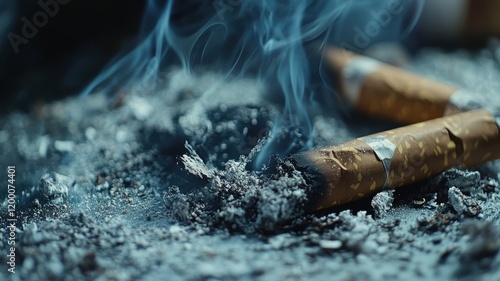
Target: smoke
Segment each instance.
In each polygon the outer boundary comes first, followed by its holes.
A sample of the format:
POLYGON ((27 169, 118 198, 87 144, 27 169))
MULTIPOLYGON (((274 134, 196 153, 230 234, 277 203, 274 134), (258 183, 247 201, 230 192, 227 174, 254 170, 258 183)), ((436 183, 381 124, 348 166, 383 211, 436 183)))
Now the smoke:
POLYGON ((399 0, 383 1, 361 0, 327 0, 305 1, 265 0, 164 1, 148 0, 143 24, 136 48, 132 52, 120 57, 105 69, 82 93, 86 95, 102 87, 107 90, 125 86, 130 83, 142 84, 153 90, 163 68, 172 64, 181 64, 189 74, 199 66, 213 65, 226 73, 228 78, 248 74, 256 75, 260 79, 278 84, 284 99, 282 119, 276 121, 273 130, 273 135, 285 128, 298 128, 297 139, 289 141, 290 145, 277 145, 272 139, 263 149, 257 160, 258 166, 266 161, 269 154, 287 155, 295 150, 306 149, 312 145, 311 134, 312 128, 309 110, 315 95, 310 78, 321 74, 321 64, 312 64, 305 46, 314 45, 318 55, 326 45, 336 45, 360 52, 380 42, 399 41, 410 33, 417 21, 424 0, 399 0))

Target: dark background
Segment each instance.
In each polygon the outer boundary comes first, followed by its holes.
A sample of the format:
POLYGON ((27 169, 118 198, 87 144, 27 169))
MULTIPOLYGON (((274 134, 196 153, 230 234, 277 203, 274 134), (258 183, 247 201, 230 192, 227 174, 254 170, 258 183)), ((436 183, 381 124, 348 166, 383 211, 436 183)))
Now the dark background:
POLYGON ((48 24, 38 30, 38 34, 26 44, 21 44, 17 55, 7 37, 9 31, 22 36, 22 17, 27 17, 31 22, 34 14, 43 9, 34 1, 14 1, 10 4, 2 4, 3 13, 11 15, 11 26, 0 27, 0 32, 5 32, 2 36, 0 58, 0 82, 1 100, 0 107, 3 114, 14 108, 29 110, 31 105, 65 96, 77 94, 108 62, 120 52, 132 48, 140 28, 146 0, 110 0, 106 1, 78 0, 70 0, 68 4, 60 6, 59 12, 53 17, 49 17, 48 24))
MULTIPOLYGON (((48 23, 39 29, 37 35, 26 44, 20 44, 17 55, 7 35, 11 33, 22 36, 23 23, 21 19, 25 16, 31 23, 35 13, 43 10, 37 1, 9 2, 0 3, 0 58, 0 116, 14 109, 28 111, 38 104, 71 95, 79 94, 103 69, 133 49, 154 27, 168 0, 110 0, 106 1, 88 0, 65 0, 69 3, 60 6, 58 13, 48 19, 48 23)), ((211 1, 195 0, 193 1, 174 1, 171 17, 171 24, 180 35, 189 34, 198 29, 203 22, 214 14, 215 10, 211 1)), ((40 0, 45 3, 58 0, 40 0)))

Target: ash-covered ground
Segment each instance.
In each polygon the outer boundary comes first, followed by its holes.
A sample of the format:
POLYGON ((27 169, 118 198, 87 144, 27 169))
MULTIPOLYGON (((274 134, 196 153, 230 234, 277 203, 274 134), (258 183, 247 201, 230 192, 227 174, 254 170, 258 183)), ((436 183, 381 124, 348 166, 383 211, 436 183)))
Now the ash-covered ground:
MULTIPOLYGON (((305 214, 301 211, 307 202, 307 183, 302 174, 285 160, 272 157, 263 171, 252 171, 257 156, 265 144, 282 109, 281 103, 270 94, 271 89, 250 78, 227 80, 221 75, 210 72, 189 76, 179 69, 172 69, 163 76, 160 84, 139 83, 134 87, 111 94, 96 93, 86 97, 73 97, 39 106, 29 114, 14 112, 0 119, 1 183, 7 185, 7 166, 16 166, 17 224, 15 250, 16 274, 8 273, 8 267, 7 188, 1 190, 2 201, 1 280, 390 280, 500 280, 500 208, 499 163, 490 163, 469 171, 454 169, 420 184, 400 190, 383 192, 362 202, 319 214, 305 214)), ((497 94, 500 89, 500 66, 494 48, 475 52, 457 51, 450 54, 430 49, 417 55, 408 68, 427 76, 449 82, 481 94, 476 97, 490 104, 500 105, 497 94)), ((391 126, 365 117, 350 118, 343 114, 326 110, 316 113, 313 120, 315 145, 337 144, 391 126)), ((290 127, 275 133, 275 145, 290 145, 290 139, 299 149, 303 138, 300 128, 290 127)))

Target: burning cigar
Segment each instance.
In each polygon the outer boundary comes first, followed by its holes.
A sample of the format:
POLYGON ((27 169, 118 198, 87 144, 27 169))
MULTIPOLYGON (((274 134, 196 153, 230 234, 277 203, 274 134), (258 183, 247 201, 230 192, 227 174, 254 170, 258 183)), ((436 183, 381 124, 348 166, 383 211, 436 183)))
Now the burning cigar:
POLYGON ((385 189, 393 189, 422 180, 445 171, 454 166, 470 167, 488 161, 500 158, 500 117, 495 117, 486 110, 474 110, 404 127, 356 139, 340 145, 303 152, 290 156, 297 167, 305 172, 313 186, 310 196, 311 204, 308 208, 312 211, 340 205, 360 199, 385 189))
POLYGON ((342 96, 349 101, 356 110, 364 114, 398 122, 405 124, 411 124, 441 117, 445 115, 484 107, 472 100, 472 96, 456 87, 447 85, 403 70, 345 50, 333 48, 328 48, 325 53, 327 62, 333 69, 337 75, 339 89, 342 96))

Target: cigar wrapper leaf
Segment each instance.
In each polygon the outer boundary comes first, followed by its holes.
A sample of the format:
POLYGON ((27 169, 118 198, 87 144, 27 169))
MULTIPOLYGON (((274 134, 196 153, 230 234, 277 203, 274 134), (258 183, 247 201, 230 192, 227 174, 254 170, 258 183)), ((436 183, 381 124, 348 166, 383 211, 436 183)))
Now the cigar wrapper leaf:
POLYGON ((356 139, 340 145, 298 153, 291 156, 297 168, 304 170, 314 182, 310 195, 310 204, 307 208, 311 211, 333 207, 352 202, 386 189, 393 189, 423 180, 456 166, 469 167, 500 158, 500 117, 492 115, 488 110, 474 110, 412 125, 356 139))
POLYGON ((388 65, 370 58, 337 48, 330 48, 325 51, 325 57, 328 65, 333 69, 337 76, 337 81, 341 95, 353 106, 355 110, 361 113, 404 124, 412 124, 441 117, 458 112, 481 108, 484 106, 474 101, 471 94, 459 88, 426 78, 393 66, 388 65))

